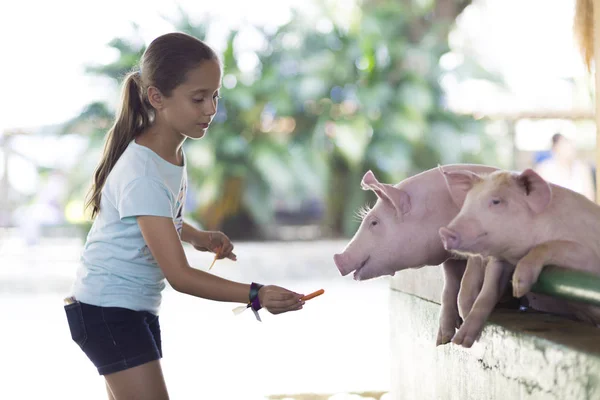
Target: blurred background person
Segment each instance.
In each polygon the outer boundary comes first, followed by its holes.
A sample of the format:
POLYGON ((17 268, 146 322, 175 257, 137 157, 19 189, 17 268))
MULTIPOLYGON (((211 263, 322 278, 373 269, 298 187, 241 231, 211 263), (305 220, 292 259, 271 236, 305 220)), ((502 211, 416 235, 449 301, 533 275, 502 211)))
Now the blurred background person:
POLYGON ((551 156, 542 160, 534 168, 543 178, 553 183, 572 190, 582 194, 592 201, 595 201, 595 194, 592 170, 587 164, 578 158, 576 149, 572 140, 560 133, 557 133, 552 136, 551 156))

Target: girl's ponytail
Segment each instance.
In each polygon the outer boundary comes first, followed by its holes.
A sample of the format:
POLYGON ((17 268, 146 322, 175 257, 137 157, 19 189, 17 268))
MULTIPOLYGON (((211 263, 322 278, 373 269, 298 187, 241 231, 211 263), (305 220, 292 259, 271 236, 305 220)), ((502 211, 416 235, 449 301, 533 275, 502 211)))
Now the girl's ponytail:
POLYGON ((107 178, 112 169, 131 141, 150 125, 151 121, 151 108, 145 99, 140 72, 136 71, 128 74, 123 82, 121 106, 114 124, 107 134, 103 155, 100 162, 95 171, 93 184, 88 195, 88 199, 86 203, 86 209, 92 207, 91 215, 92 219, 96 216, 100 209, 101 193, 107 178))

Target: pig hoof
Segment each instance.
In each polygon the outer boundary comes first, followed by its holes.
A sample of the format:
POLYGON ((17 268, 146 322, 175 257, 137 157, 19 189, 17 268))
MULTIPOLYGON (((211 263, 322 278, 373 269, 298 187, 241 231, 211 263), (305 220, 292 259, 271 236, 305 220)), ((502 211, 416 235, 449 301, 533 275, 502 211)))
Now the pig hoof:
POLYGON ((449 336, 443 336, 438 344, 438 346, 447 344, 451 341, 451 337, 449 336))
POLYGON ((454 336, 451 340, 453 344, 460 345, 462 344, 463 340, 462 336, 460 335, 454 335, 454 336))
POLYGON ((513 297, 518 298, 520 298, 520 291, 518 287, 518 284, 514 283, 516 284, 513 284, 513 297))
POLYGON ((462 345, 463 347, 468 348, 472 347, 472 346, 474 342, 473 338, 469 336, 468 336, 463 340, 462 345))
POLYGON ((513 282, 513 296, 517 298, 520 298, 524 296, 528 291, 526 288, 526 286, 523 281, 519 280, 517 280, 513 282))
POLYGON ((446 344, 450 342, 452 337, 456 334, 456 329, 460 326, 461 320, 458 314, 458 311, 446 308, 443 308, 440 316, 438 333, 436 342, 438 346, 442 344, 446 344))
POLYGON ((450 342, 451 338, 451 336, 444 334, 443 334, 441 328, 438 332, 436 343, 436 346, 444 345, 450 342))

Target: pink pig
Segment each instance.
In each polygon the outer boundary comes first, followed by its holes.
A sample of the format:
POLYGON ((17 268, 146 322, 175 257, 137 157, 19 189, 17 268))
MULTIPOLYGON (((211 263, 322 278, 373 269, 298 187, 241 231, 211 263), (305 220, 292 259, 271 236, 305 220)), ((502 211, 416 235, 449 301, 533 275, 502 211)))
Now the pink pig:
MULTIPOLYGON (((343 276, 353 272, 355 280, 364 280, 386 275, 394 275, 396 271, 443 263, 444 283, 437 345, 448 343, 453 336, 460 322, 457 300, 466 261, 462 259, 451 258, 451 254, 443 248, 437 230, 449 223, 458 213, 460 209, 452 199, 441 169, 435 168, 406 179, 395 185, 380 183, 370 170, 365 174, 361 183, 363 190, 373 190, 378 198, 373 208, 366 213, 358 230, 341 254, 334 254, 334 262, 343 276)), ((480 165, 459 164, 444 166, 445 171, 468 170, 480 173, 492 172, 498 168, 480 165)), ((470 310, 475 297, 472 293, 478 293, 482 283, 476 274, 471 274, 472 279, 479 282, 479 286, 467 285, 471 293, 465 292, 463 310, 470 310)))
POLYGON ((600 207, 580 194, 547 182, 530 168, 520 174, 507 171, 496 171, 484 176, 470 171, 444 171, 452 195, 462 207, 460 213, 445 227, 440 229, 439 233, 446 250, 464 254, 476 254, 492 258, 486 268, 483 287, 468 316, 452 341, 469 347, 480 333, 501 292, 508 282, 512 271, 513 292, 515 297, 521 297, 528 293, 545 265, 550 264, 600 274, 600 207))

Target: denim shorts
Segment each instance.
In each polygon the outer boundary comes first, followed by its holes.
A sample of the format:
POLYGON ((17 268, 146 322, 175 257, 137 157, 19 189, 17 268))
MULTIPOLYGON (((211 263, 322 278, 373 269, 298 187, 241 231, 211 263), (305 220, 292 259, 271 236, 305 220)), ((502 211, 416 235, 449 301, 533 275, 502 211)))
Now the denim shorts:
POLYGON ((96 367, 100 375, 106 375, 141 365, 162 358, 161 337, 158 316, 144 311, 138 311, 117 307, 100 307, 76 301, 64 306, 72 340, 79 346, 96 367))

